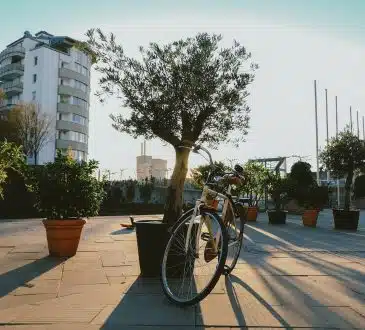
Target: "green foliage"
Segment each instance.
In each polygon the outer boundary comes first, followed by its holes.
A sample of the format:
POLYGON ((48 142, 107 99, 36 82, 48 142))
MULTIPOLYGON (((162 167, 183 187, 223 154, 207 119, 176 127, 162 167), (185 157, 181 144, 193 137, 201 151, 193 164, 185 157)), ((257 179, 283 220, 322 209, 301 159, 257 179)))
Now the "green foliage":
POLYGON ((352 174, 357 170, 365 169, 365 145, 363 140, 361 140, 347 128, 344 131, 340 132, 338 136, 331 139, 320 155, 320 159, 327 170, 330 170, 332 177, 339 179, 347 176, 352 173, 352 174))
POLYGON ((365 143, 352 133, 350 129, 346 126, 345 130, 339 133, 338 137, 332 138, 321 153, 320 158, 325 168, 331 172, 332 177, 339 179, 340 178, 346 177, 345 192, 346 190, 345 199, 345 210, 350 210, 351 193, 352 183, 354 175, 357 172, 365 169, 365 143))
POLYGON ((288 200, 288 192, 290 189, 290 182, 287 178, 283 178, 279 175, 275 173, 270 172, 267 181, 267 186, 268 192, 272 199, 275 207, 275 210, 281 210, 285 207, 284 206, 288 200))
POLYGON ((0 88, 0 101, 8 99, 7 98, 7 96, 3 89, 0 88))
POLYGON ((229 133, 236 130, 243 135, 247 134, 249 109, 245 101, 248 95, 247 87, 253 80, 253 71, 258 65, 248 63, 251 56, 236 40, 230 48, 219 48, 223 36, 200 33, 193 37, 163 45, 151 42, 147 49, 140 47, 141 60, 126 56, 121 45, 117 44, 114 34, 107 36, 99 29, 92 29, 87 32, 89 46, 98 59, 96 69, 101 75, 99 82, 101 90, 98 94, 101 102, 111 95, 122 95, 124 99, 124 106, 131 109, 129 117, 122 115, 112 116, 115 128, 136 137, 143 136, 148 139, 157 137, 175 146, 179 145, 185 140, 216 145, 220 142, 229 140, 229 133))
POLYGON ((318 203, 320 203, 314 198, 319 196, 317 190, 318 186, 312 174, 311 170, 311 166, 308 162, 299 161, 294 163, 288 176, 288 198, 295 199, 300 205, 311 208, 318 203))
POLYGON ((307 189, 306 194, 302 200, 302 205, 306 207, 306 209, 321 209, 328 202, 329 194, 329 188, 326 186, 322 186, 312 185, 307 189))
POLYGON ((227 165, 220 161, 215 161, 213 167, 209 164, 205 165, 201 165, 196 168, 192 169, 191 170, 192 179, 192 183, 196 188, 201 189, 202 189, 210 173, 215 176, 223 176, 228 170, 229 172, 229 168, 227 165))
POLYGON ((90 48, 87 42, 78 41, 74 44, 74 48, 75 48, 81 51, 90 56, 91 60, 91 63, 94 64, 97 62, 97 56, 90 48))
POLYGON ((6 141, 2 141, 4 142, 0 142, 0 198, 3 198, 3 186, 7 179, 7 170, 11 169, 17 171, 22 171, 25 165, 25 161, 23 153, 21 147, 6 141))
POLYGON ((152 192, 155 186, 155 180, 152 176, 150 179, 146 178, 140 183, 139 188, 140 195, 144 202, 144 203, 148 203, 149 202, 151 198, 152 192))
POLYGON ((98 163, 92 160, 87 162, 83 161, 79 163, 71 158, 69 155, 65 156, 59 152, 54 162, 45 165, 41 167, 36 167, 30 171, 28 177, 30 189, 35 193, 36 201, 36 207, 47 219, 64 219, 90 217, 97 215, 102 201, 105 195, 103 187, 104 185, 103 181, 99 181, 93 176, 94 172, 97 168, 98 163))
POLYGON ((245 183, 242 187, 242 191, 245 195, 249 197, 251 201, 251 206, 258 206, 258 202, 262 199, 266 189, 270 175, 270 170, 268 169, 262 164, 252 161, 250 161, 245 164, 244 169, 245 183))
POLYGON ((134 200, 135 196, 135 190, 137 182, 133 180, 128 180, 126 183, 126 198, 127 202, 131 203, 134 200))
POLYGON ((365 197, 365 174, 359 175, 361 176, 356 177, 354 184, 354 198, 361 198, 365 197))

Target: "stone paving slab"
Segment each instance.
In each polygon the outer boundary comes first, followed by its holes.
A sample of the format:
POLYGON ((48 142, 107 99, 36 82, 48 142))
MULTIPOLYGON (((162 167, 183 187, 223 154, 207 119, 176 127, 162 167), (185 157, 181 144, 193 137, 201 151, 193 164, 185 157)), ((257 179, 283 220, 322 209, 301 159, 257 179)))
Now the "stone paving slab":
POLYGON ((116 330, 119 326, 138 325, 148 325, 169 326, 182 325, 195 326, 195 307, 181 308, 177 308, 167 301, 166 297, 162 295, 139 295, 127 294, 122 297, 121 300, 117 306, 111 305, 106 306, 96 318, 92 322, 92 324, 96 324, 103 325, 107 327, 114 327, 116 330), (144 314, 140 314, 142 310, 144 314))
MULTIPOLYGON (((258 222, 247 226, 245 246, 230 281, 222 277, 211 294, 197 306, 186 309, 182 309, 170 304, 164 296, 158 279, 140 279, 135 231, 126 231, 120 228, 120 224, 129 218, 113 217, 90 219, 85 227, 77 256, 58 261, 45 257, 47 253, 44 229, 38 222, 26 221, 26 231, 22 234, 20 220, 16 225, 16 235, 1 236, 2 226, 0 222, 0 325, 10 323, 11 329, 100 329, 171 329, 216 328, 225 329, 241 327, 258 329, 303 327, 335 328, 365 328, 365 237, 361 230, 356 233, 334 231, 330 227, 304 228, 296 217, 290 217, 288 224, 283 226, 272 226, 267 224, 267 219, 260 215, 258 222)), ((12 224, 7 224, 6 231, 11 232, 12 224)))

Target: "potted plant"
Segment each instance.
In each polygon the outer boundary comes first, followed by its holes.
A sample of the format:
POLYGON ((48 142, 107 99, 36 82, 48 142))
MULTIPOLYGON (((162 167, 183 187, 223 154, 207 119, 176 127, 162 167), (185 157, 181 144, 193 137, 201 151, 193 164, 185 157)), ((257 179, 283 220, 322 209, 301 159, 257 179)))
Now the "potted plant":
POLYGON ((360 174, 362 175, 357 176, 354 183, 354 196, 356 207, 360 209, 365 209, 365 174, 360 174))
POLYGON ((328 200, 328 187, 324 186, 325 187, 320 187, 315 184, 307 188, 307 192, 305 197, 301 204, 304 205, 305 209, 302 215, 303 226, 316 227, 319 213, 328 200))
POLYGON ((285 224, 286 222, 287 211, 283 209, 287 200, 288 190, 288 181, 286 178, 282 178, 279 174, 274 173, 270 173, 267 180, 267 184, 268 192, 271 197, 274 204, 274 210, 268 210, 267 212, 269 219, 269 224, 285 224))
POLYGON ((245 196, 247 196, 249 203, 247 210, 247 221, 256 221, 257 219, 259 207, 259 202, 264 195, 266 187, 266 181, 269 174, 269 170, 265 168, 263 164, 258 163, 254 161, 250 161, 245 164, 244 169, 245 176, 246 180, 244 185, 242 186, 242 190, 245 196))
POLYGON ((331 139, 320 155, 321 160, 326 169, 330 171, 333 177, 337 179, 346 178, 345 187, 345 203, 343 209, 333 209, 334 225, 336 229, 340 229, 357 230, 359 218, 359 209, 355 209, 351 207, 351 195, 353 184, 354 175, 365 168, 365 143, 356 136, 352 132, 347 126, 338 136, 331 139))
POLYGON ((296 201, 299 206, 304 207, 304 210, 302 216, 303 225, 308 226, 315 227, 317 223, 318 215, 321 209, 327 200, 326 193, 328 197, 327 187, 319 187, 312 174, 310 163, 299 161, 294 163, 289 174, 288 179, 289 184, 288 185, 288 199, 296 201))
POLYGON ((64 155, 58 151, 55 161, 48 163, 43 166, 38 166, 31 170, 28 177, 29 183, 29 189, 34 192, 36 203, 36 207, 40 213, 46 218, 43 223, 46 230, 49 253, 51 256, 64 257, 70 257, 76 254, 82 230, 86 222, 86 218, 97 215, 101 204, 105 194, 103 187, 104 185, 103 181, 98 181, 94 174, 98 163, 94 160, 78 162, 72 158, 71 153, 64 155))

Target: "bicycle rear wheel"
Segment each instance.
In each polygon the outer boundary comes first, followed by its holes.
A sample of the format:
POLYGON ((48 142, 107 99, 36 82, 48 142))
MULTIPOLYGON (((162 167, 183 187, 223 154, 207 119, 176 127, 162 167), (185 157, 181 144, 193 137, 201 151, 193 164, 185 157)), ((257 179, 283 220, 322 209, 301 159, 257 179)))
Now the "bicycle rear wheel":
POLYGON ((192 305, 197 303, 203 299, 212 291, 224 269, 224 266, 227 254, 228 242, 226 230, 220 217, 214 211, 202 211, 200 215, 195 217, 188 245, 187 253, 185 250, 185 244, 187 237, 188 228, 192 215, 187 215, 180 220, 170 238, 166 246, 161 266, 161 278, 163 290, 169 300, 178 305, 183 306, 192 305))

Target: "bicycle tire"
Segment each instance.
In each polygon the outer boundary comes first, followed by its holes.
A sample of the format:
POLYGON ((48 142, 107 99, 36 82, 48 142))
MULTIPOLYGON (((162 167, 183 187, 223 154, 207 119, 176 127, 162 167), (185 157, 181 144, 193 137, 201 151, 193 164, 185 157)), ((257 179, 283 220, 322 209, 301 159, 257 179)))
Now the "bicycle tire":
POLYGON ((161 274, 160 278, 164 294, 165 294, 169 301, 181 307, 186 306, 195 305, 206 297, 213 289, 217 283, 224 270, 225 261, 227 256, 228 244, 228 239, 226 229, 220 216, 216 212, 209 210, 203 210, 199 214, 204 216, 207 215, 212 217, 216 220, 218 224, 222 234, 222 238, 220 258, 218 258, 218 266, 217 266, 214 274, 206 287, 192 299, 183 301, 175 299, 167 285, 166 265, 168 253, 171 245, 179 230, 183 225, 185 223, 191 219, 191 214, 190 212, 181 218, 179 222, 174 226, 174 230, 171 235, 166 246, 161 264, 161 274))
MULTIPOLYGON (((231 264, 232 265, 225 265, 224 268, 224 275, 229 275, 234 269, 236 265, 242 248, 243 238, 244 231, 245 221, 243 217, 240 217, 240 232, 237 239, 238 245, 237 253, 235 255, 231 264)), ((236 204, 236 207, 241 207, 241 205, 240 204, 236 204)), ((229 252, 230 251, 227 251, 227 256, 229 252)), ((229 235, 228 231, 227 229, 227 234, 229 235)), ((228 244, 230 244, 229 241, 228 244)))

